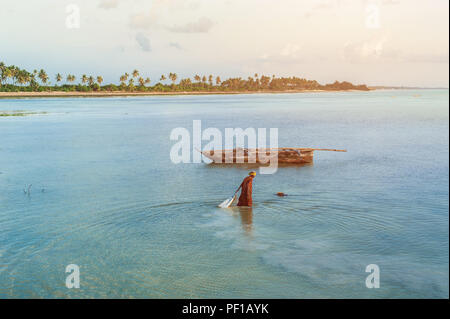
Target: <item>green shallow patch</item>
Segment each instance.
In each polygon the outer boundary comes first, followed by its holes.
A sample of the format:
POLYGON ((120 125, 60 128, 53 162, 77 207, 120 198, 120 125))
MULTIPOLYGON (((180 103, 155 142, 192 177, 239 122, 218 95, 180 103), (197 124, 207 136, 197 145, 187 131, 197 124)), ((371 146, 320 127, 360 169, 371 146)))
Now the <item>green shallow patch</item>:
POLYGON ((0 112, 0 117, 5 117, 22 116, 34 115, 43 114, 47 114, 47 112, 36 112, 18 111, 2 111, 4 112, 0 112))

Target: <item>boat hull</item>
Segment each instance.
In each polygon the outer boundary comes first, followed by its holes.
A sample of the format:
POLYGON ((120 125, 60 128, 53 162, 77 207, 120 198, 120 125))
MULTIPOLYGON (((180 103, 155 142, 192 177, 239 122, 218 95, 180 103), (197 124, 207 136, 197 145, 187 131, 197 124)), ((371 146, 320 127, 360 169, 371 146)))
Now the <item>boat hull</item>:
POLYGON ((265 164, 272 163, 276 161, 281 164, 305 164, 313 162, 314 154, 314 150, 284 150, 280 151, 272 150, 268 151, 250 150, 235 150, 223 151, 224 150, 216 151, 204 151, 201 153, 215 163, 228 164, 265 164))

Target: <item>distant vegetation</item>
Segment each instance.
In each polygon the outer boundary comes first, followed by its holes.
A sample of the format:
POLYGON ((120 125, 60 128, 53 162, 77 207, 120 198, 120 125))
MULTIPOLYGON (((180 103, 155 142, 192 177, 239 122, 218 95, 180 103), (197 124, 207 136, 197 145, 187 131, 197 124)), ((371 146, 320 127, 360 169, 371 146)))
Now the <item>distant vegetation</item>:
POLYGON ((341 90, 369 90, 366 85, 354 85, 349 82, 342 82, 336 81, 331 84, 321 85, 317 81, 296 77, 279 77, 254 74, 246 79, 238 78, 231 78, 223 80, 218 76, 208 75, 195 75, 192 79, 188 78, 178 79, 176 72, 161 76, 156 84, 152 86, 150 78, 143 76, 137 69, 130 73, 125 73, 119 77, 120 84, 103 84, 103 77, 99 75, 88 75, 84 74, 78 77, 72 74, 63 75, 59 73, 50 78, 46 71, 42 69, 30 72, 13 65, 7 66, 0 61, 0 92, 44 92, 53 91, 76 92, 241 92, 252 91, 256 92, 318 90, 336 91, 341 90))

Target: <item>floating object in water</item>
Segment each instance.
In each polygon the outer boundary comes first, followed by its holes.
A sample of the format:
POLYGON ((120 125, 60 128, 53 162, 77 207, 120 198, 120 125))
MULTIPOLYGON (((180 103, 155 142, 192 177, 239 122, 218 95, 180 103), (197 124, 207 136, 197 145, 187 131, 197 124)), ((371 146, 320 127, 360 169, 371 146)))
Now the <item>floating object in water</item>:
POLYGON ((279 192, 275 194, 278 195, 276 196, 283 197, 288 195, 282 192, 279 192))
POLYGON ((253 163, 260 164, 265 164, 274 161, 277 156, 278 158, 278 163, 291 164, 304 164, 313 162, 314 151, 325 151, 346 152, 346 150, 336 149, 305 148, 270 148, 248 149, 236 148, 238 149, 226 150, 219 150, 215 151, 213 150, 200 152, 205 156, 210 159, 215 163, 236 164, 244 163, 249 164, 253 163))
POLYGON ((25 187, 23 190, 24 194, 30 195, 31 193, 32 184, 29 184, 27 190, 25 187))
POLYGON ((233 196, 229 198, 228 198, 220 204, 217 206, 220 208, 227 208, 231 206, 236 199, 236 195, 233 196))

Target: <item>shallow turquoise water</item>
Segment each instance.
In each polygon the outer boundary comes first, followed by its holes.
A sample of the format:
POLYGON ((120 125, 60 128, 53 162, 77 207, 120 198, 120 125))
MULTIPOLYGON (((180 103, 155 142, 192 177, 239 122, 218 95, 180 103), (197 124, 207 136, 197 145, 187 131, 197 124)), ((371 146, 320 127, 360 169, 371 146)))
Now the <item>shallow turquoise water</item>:
POLYGON ((0 100, 0 110, 48 111, 46 115, 0 118, 0 298, 78 298, 82 297, 157 298, 175 297, 226 298, 262 297, 267 298, 449 298, 448 191, 449 181, 448 90, 405 90, 377 92, 116 98, 30 99, 0 100), (281 167, 275 175, 258 175, 254 182, 254 210, 221 210, 214 207, 235 190, 247 172, 247 168, 214 166, 203 164, 172 164, 168 156, 173 143, 168 137, 175 126, 191 129, 194 118, 202 120, 203 127, 279 127, 279 146, 347 148, 347 153, 317 152, 314 165, 301 167, 281 167), (69 290, 65 286, 65 266, 73 263, 80 266, 81 288, 69 290), (365 266, 376 263, 380 268, 380 289, 366 289, 365 266), (272 195, 280 190, 292 196, 281 198, 272 195), (22 191, 27 184, 33 184, 29 197, 22 191))

